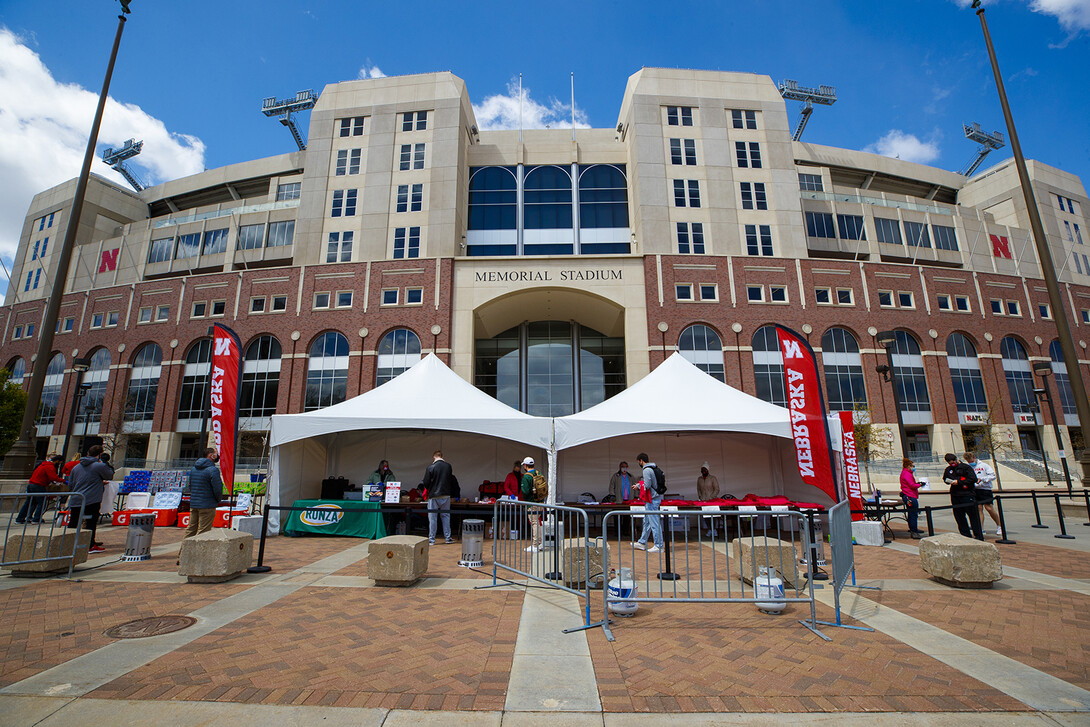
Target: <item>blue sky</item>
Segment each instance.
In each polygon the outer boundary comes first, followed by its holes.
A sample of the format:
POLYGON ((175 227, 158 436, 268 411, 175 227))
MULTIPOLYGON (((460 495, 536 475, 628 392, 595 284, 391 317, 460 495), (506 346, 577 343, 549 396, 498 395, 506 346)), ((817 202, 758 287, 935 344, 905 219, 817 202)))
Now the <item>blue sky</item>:
MULTIPOLYGON (((627 77, 644 65, 755 72, 839 89, 836 106, 816 109, 803 138, 811 142, 886 153, 956 171, 972 158, 975 146, 962 137, 961 123, 977 120, 985 129, 1006 132, 977 18, 964 0, 904 0, 897 2, 760 0, 752 3, 605 1, 520 4, 483 1, 466 4, 420 0, 414 3, 252 0, 170 2, 134 0, 111 89, 99 150, 134 136, 146 141, 135 172, 147 182, 159 182, 205 169, 292 150, 289 132, 260 113, 260 100, 380 71, 387 76, 449 69, 465 80, 482 128, 504 125, 502 109, 517 108, 511 83, 522 72, 532 122, 560 125, 568 119, 569 73, 575 72, 577 119, 594 127, 614 127, 627 77)), ((0 255, 9 265, 32 194, 77 174, 120 5, 112 0, 48 3, 37 0, 5 0, 0 5, 0 255)), ((1083 86, 1090 64, 1090 0, 992 0, 987 14, 1025 154, 1090 180, 1090 102, 1083 86)), ((1006 148, 988 159, 988 165, 1010 156, 1006 148)))

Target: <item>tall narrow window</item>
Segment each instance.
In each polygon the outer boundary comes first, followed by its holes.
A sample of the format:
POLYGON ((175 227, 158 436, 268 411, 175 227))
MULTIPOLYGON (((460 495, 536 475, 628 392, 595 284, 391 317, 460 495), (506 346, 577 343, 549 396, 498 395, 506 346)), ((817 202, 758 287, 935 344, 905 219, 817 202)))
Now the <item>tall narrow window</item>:
POLYGON ((685 359, 721 382, 725 382, 725 373, 722 343, 720 338, 714 330, 704 324, 696 324, 685 328, 679 338, 678 350, 685 359))
POLYGON ((326 263, 351 262, 354 232, 350 231, 346 231, 342 233, 329 233, 326 263))
POLYGON ((948 364, 958 412, 986 412, 988 408, 977 352, 971 341, 963 334, 955 332, 948 337, 946 345, 948 364))
POLYGON ((828 408, 833 411, 852 411, 858 406, 865 406, 867 402, 861 356, 858 343, 854 335, 846 329, 834 327, 826 331, 822 338, 822 360, 825 376, 828 408))
MULTIPOLYGON (((282 351, 279 341, 272 335, 263 335, 250 344, 246 350, 243 363, 241 395, 239 409, 239 416, 244 419, 263 419, 276 413, 282 351)), ((252 425, 257 424, 260 429, 267 428, 267 422, 247 422, 252 425)))
POLYGON ((1025 347, 1016 339, 1007 335, 1001 342, 1002 365, 1004 372, 1013 412, 1017 414, 1034 414, 1037 409, 1032 370, 1025 347))
POLYGON ((53 356, 47 368, 36 422, 39 436, 46 436, 52 433, 66 366, 66 360, 63 354, 58 353, 53 356))
POLYGON ((752 339, 753 360, 757 397, 763 400, 781 406, 787 407, 783 360, 779 347, 778 336, 774 326, 764 326, 756 331, 752 339))
POLYGON ((702 223, 676 223, 678 242, 678 250, 679 254, 705 254, 705 249, 703 227, 702 223))
POLYGON ((393 259, 414 258, 420 257, 420 227, 415 226, 406 228, 395 228, 393 259))
POLYGON ((772 239, 769 225, 745 225, 745 230, 747 246, 747 251, 748 255, 773 256, 773 251, 772 239))
POLYGON ((186 354, 178 410, 179 428, 185 431, 199 431, 207 406, 209 395, 208 384, 211 356, 211 338, 202 338, 192 344, 186 354))
MULTIPOLYGON (((929 416, 931 410, 922 354, 919 344, 916 339, 905 331, 897 330, 895 334, 896 338, 892 353, 893 364, 899 390, 903 413, 907 415, 926 412, 929 416)), ((910 423, 927 423, 919 421, 911 421, 910 423)))
POLYGON ((154 417, 158 389, 162 375, 162 350, 157 344, 148 343, 141 348, 133 359, 125 405, 125 421, 136 425, 135 428, 141 432, 151 432, 151 423, 154 417))
POLYGON ((1057 338, 1051 342, 1049 349, 1052 362, 1052 369, 1062 409, 1064 415, 1075 416, 1077 411, 1072 387, 1068 376, 1063 353, 1057 338))
POLYGON ((403 373, 421 360, 421 346, 419 338, 414 332, 408 329, 401 328, 388 332, 379 343, 376 370, 376 386, 381 385, 403 373))
POLYGON ((347 338, 338 332, 327 332, 318 337, 311 347, 309 352, 304 406, 304 411, 312 411, 343 402, 346 398, 349 355, 349 348, 347 338))

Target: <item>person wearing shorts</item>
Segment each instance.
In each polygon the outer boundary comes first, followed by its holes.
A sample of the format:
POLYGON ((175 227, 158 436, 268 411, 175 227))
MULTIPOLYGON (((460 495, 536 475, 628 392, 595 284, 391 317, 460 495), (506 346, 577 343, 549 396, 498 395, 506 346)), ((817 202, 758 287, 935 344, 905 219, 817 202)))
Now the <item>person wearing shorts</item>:
POLYGON ((993 484, 997 478, 995 471, 990 465, 977 459, 973 452, 965 452, 964 461, 973 468, 977 477, 976 490, 976 498, 979 508, 979 518, 983 523, 983 516, 986 511, 996 525, 996 537, 1004 537, 999 517, 994 504, 993 484))

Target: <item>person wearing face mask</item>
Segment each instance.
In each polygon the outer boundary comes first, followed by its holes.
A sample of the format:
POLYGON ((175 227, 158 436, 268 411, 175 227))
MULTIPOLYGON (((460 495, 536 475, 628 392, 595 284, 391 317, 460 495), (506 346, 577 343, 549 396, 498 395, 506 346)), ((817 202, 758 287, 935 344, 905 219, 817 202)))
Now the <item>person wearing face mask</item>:
POLYGON ((367 484, 376 485, 382 485, 384 491, 387 482, 396 481, 396 477, 390 468, 387 460, 382 460, 377 468, 370 476, 367 484))
POLYGON ((191 512, 185 538, 212 530, 216 509, 223 497, 223 484, 220 472, 216 464, 220 460, 216 449, 211 447, 204 450, 203 456, 197 460, 188 474, 191 512))
POLYGON ((917 529, 919 505, 918 494, 921 484, 916 479, 914 475, 915 466, 912 460, 905 458, 903 462, 903 468, 900 478, 901 496, 906 508, 907 520, 912 539, 918 539, 923 536, 923 532, 917 529))
POLYGON ((631 475, 628 471, 628 462, 621 461, 617 470, 611 477, 609 484, 609 493, 613 498, 614 502, 621 503, 633 499, 636 495, 634 485, 634 481, 631 475))

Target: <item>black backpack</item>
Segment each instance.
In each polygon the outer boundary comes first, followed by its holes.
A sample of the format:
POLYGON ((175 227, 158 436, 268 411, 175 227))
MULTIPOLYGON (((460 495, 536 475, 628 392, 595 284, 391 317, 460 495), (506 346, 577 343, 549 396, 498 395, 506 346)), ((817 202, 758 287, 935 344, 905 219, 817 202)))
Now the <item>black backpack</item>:
POLYGON ((664 495, 667 491, 665 473, 656 465, 651 465, 651 469, 653 470, 656 480, 655 492, 660 495, 664 495))

